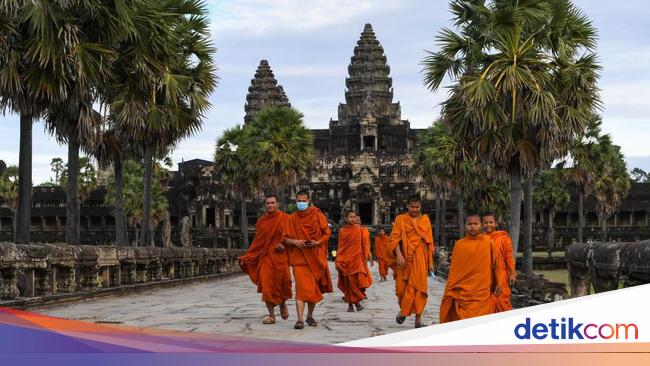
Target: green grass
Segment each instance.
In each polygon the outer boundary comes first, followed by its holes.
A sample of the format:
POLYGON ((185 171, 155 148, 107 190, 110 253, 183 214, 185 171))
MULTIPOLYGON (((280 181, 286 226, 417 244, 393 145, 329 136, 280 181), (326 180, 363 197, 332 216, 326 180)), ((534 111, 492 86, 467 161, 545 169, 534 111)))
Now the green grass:
MULTIPOLYGON (((541 258, 539 257, 545 258, 548 256, 547 252, 533 252, 533 258, 541 258)), ((564 251, 556 251, 552 252, 552 257, 564 257, 565 253, 564 251)), ((518 254, 517 252, 517 257, 519 258, 523 257, 523 253, 519 252, 518 254)))

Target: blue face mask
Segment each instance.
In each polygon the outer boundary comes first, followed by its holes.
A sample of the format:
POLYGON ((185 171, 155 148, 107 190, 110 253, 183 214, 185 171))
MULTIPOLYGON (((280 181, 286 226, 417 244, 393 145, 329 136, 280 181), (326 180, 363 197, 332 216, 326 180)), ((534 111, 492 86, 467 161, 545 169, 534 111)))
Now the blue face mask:
POLYGON ((307 202, 298 202, 296 203, 298 211, 304 211, 309 207, 309 203, 307 202))

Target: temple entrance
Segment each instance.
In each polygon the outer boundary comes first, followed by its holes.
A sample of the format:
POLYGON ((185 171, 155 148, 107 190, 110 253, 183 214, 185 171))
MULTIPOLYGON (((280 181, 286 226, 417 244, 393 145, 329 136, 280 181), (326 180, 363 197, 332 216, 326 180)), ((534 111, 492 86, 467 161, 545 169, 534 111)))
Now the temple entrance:
POLYGON ((358 209, 361 222, 362 225, 372 225, 373 223, 373 203, 371 202, 361 202, 359 203, 358 204, 358 209))
POLYGON ((206 225, 207 227, 211 227, 215 226, 216 217, 215 212, 215 208, 213 207, 207 207, 206 210, 206 225))
POLYGON ((363 148, 366 149, 370 149, 375 150, 375 137, 373 136, 364 136, 363 139, 363 148))

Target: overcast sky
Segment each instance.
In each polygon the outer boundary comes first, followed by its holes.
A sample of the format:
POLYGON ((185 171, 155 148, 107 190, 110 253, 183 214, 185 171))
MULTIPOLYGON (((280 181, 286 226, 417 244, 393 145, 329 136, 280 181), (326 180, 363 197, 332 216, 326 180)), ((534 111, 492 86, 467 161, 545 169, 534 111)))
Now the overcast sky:
MULTIPOLYGON (((450 26, 447 0, 403 0, 399 2, 352 0, 231 0, 208 1, 213 27, 213 38, 217 51, 215 58, 218 68, 219 84, 211 99, 213 106, 200 133, 182 142, 172 155, 175 163, 196 158, 212 160, 215 140, 224 129, 242 123, 247 89, 261 59, 267 59, 276 77, 286 92, 293 106, 305 114, 305 123, 312 128, 327 128, 330 118, 337 118, 337 106, 344 98, 346 70, 353 50, 365 23, 371 23, 387 55, 393 81, 395 100, 401 102, 403 119, 408 119, 415 128, 428 127, 439 114, 439 105, 446 92, 431 93, 423 87, 420 62, 425 54, 424 50, 435 50, 434 38, 441 28, 450 26)), ((600 84, 604 103, 604 131, 611 134, 615 143, 621 145, 630 167, 640 167, 650 171, 650 40, 650 2, 643 0, 575 0, 598 27, 600 37, 598 54, 604 68, 600 84)), ((42 122, 34 126, 34 184, 49 180, 52 175, 49 164, 53 157, 67 158, 66 150, 44 132, 42 122)), ((10 165, 18 162, 19 123, 16 115, 0 116, 0 159, 10 165)))

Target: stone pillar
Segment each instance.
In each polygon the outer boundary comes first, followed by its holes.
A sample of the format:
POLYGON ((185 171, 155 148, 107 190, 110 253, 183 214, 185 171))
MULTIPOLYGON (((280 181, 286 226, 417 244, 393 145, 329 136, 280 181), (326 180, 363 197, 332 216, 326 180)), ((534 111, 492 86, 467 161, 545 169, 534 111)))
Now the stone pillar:
POLYGON ((102 269, 102 287, 106 288, 110 287, 111 282, 110 279, 110 267, 108 266, 103 266, 102 269))
POLYGON ((25 270, 25 291, 24 296, 27 297, 35 297, 36 293, 35 288, 36 283, 35 282, 35 270, 32 268, 30 268, 25 270))
POLYGON ((214 208, 215 214, 215 227, 216 229, 220 229, 221 227, 221 210, 217 207, 214 208))
POLYGON ((57 291, 61 289, 61 292, 72 292, 76 291, 76 277, 74 268, 68 267, 61 267, 56 269, 56 277, 57 291))
POLYGON ((632 210, 631 209, 630 214, 629 225, 632 226, 634 225, 634 211, 632 210))
POLYGON ((48 277, 49 285, 50 289, 53 294, 57 293, 58 289, 57 279, 58 275, 58 271, 57 267, 52 267, 49 272, 49 279, 48 277))
POLYGON ((55 216, 56 230, 59 231, 61 230, 61 221, 59 217, 60 216, 55 216))
POLYGON ((175 262, 172 262, 169 268, 169 273, 168 275, 170 280, 176 279, 175 278, 175 272, 176 266, 175 262))
POLYGON ((45 217, 41 216, 40 215, 41 223, 41 231, 45 231, 46 229, 46 221, 45 217))
POLYGON ((614 225, 615 227, 618 226, 618 214, 620 213, 616 212, 614 214, 614 225))
POLYGON ((102 230, 106 230, 106 217, 102 215, 101 218, 101 226, 102 230))
POLYGON ((38 294, 47 295, 52 293, 52 288, 51 281, 53 269, 51 268, 47 268, 45 269, 39 269, 35 270, 35 282, 37 291, 35 292, 38 294))

